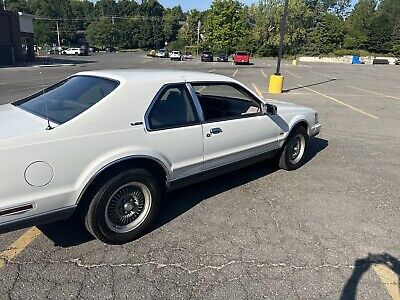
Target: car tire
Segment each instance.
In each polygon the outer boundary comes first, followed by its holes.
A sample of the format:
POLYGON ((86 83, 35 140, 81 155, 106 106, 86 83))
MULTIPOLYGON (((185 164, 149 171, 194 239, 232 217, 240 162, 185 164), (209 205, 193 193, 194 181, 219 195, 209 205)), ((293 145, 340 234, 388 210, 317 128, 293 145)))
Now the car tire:
POLYGON ((83 215, 86 228, 93 236, 108 244, 123 244, 134 240, 143 235, 157 216, 161 204, 162 192, 159 181, 146 169, 136 168, 121 173, 108 180, 95 194, 83 215))
POLYGON ((308 145, 309 137, 305 128, 300 125, 291 132, 286 140, 281 153, 280 154, 279 163, 279 167, 285 170, 291 171, 296 169, 302 166, 305 162, 306 157, 308 149, 308 145))

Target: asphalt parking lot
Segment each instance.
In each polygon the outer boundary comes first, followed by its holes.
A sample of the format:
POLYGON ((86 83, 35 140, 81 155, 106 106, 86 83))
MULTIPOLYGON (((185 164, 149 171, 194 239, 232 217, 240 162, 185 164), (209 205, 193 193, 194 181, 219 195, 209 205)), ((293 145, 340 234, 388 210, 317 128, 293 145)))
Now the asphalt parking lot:
POLYGON ((110 68, 147 68, 195 70, 226 75, 239 80, 265 98, 292 102, 314 108, 319 112, 323 132, 312 141, 308 161, 302 168, 292 172, 277 169, 268 161, 171 193, 166 197, 161 217, 151 232, 134 242, 119 246, 109 246, 91 238, 76 219, 40 226, 40 232, 27 229, 0 235, 0 257, 13 258, 0 263, 0 299, 274 299, 400 299, 399 281, 400 269, 400 160, 400 66, 309 64, 291 65, 285 60, 282 65, 285 93, 273 96, 267 93, 267 76, 274 73, 275 59, 254 59, 251 66, 235 66, 230 63, 202 63, 195 61, 172 62, 167 59, 148 58, 139 53, 98 53, 88 57, 68 58, 73 65, 46 67, 0 68, 0 105, 16 100, 79 71, 110 68))

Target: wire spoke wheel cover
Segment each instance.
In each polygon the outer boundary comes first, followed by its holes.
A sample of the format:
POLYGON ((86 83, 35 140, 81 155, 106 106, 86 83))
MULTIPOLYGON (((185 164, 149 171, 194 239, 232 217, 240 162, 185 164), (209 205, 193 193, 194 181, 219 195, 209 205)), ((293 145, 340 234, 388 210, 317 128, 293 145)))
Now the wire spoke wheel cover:
POLYGON ((305 149, 305 144, 306 144, 304 136, 301 134, 297 134, 291 141, 289 147, 289 157, 290 161, 292 164, 296 164, 302 159, 305 149))
POLYGON ((126 233, 135 229, 140 225, 141 225, 148 215, 150 211, 152 203, 152 199, 150 191, 147 186, 139 182, 131 182, 119 187, 110 197, 107 202, 105 210, 105 220, 108 228, 117 233, 126 233))

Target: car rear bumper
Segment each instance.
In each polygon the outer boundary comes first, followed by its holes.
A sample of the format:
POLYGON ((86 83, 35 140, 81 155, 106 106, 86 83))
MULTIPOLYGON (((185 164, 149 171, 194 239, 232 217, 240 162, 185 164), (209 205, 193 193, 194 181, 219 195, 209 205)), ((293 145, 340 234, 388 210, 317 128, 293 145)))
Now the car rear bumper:
POLYGON ((213 60, 213 58, 211 57, 202 57, 201 60, 205 62, 212 62, 213 60))
POLYGON ((319 124, 315 124, 312 128, 311 126, 310 132, 310 136, 317 136, 320 132, 321 124, 317 123, 319 124))

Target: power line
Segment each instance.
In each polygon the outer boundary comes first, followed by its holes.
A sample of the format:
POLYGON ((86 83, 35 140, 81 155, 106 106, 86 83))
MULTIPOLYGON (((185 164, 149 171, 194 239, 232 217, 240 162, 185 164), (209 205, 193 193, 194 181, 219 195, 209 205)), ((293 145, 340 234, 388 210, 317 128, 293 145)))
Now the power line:
POLYGON ((159 20, 165 18, 162 16, 102 16, 100 17, 96 17, 76 18, 61 18, 41 17, 35 17, 36 20, 60 21, 88 21, 106 19, 119 19, 130 20, 128 19, 135 20, 159 20))

